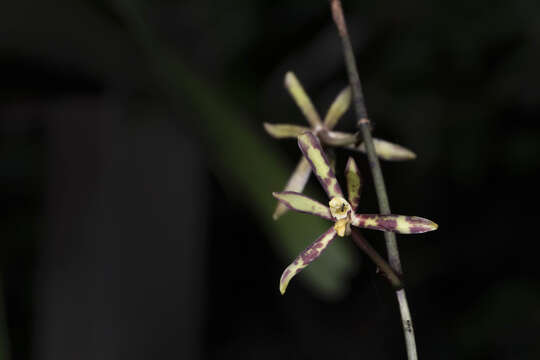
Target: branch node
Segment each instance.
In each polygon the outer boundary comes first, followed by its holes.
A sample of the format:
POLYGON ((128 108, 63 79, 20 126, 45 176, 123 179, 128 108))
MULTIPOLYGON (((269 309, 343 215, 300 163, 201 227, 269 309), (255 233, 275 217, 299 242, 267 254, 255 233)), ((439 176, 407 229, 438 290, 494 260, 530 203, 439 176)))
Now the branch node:
POLYGON ((360 126, 364 124, 369 125, 370 125, 371 122, 370 121, 368 118, 360 118, 362 119, 358 120, 358 126, 360 126))

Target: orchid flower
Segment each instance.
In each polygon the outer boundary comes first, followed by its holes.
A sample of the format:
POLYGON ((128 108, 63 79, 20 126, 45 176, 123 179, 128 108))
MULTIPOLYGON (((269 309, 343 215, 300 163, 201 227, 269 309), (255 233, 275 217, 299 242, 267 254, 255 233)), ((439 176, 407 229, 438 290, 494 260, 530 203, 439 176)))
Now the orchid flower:
MULTIPOLYGON (((296 138, 308 130, 316 135, 327 145, 344 147, 351 150, 365 152, 365 147, 363 143, 357 146, 357 134, 333 131, 339 120, 348 109, 351 102, 351 92, 349 86, 341 91, 330 107, 323 122, 313 104, 294 73, 288 72, 285 77, 285 86, 303 113, 311 127, 288 124, 274 124, 264 123, 264 128, 272 137, 280 139, 285 138, 296 138)), ((375 150, 378 157, 385 160, 394 161, 410 160, 417 158, 415 153, 399 145, 388 142, 384 140, 373 138, 375 150)), ((302 192, 309 178, 311 171, 310 167, 306 159, 302 157, 286 185, 284 191, 291 191, 302 192)), ((272 217, 276 220, 287 211, 286 207, 279 202, 272 217)))
POLYGON ((342 237, 350 234, 351 226, 363 228, 407 234, 423 233, 437 229, 438 225, 427 219, 413 216, 368 214, 357 214, 356 210, 358 206, 360 195, 361 182, 358 167, 350 156, 345 169, 348 194, 348 202, 344 197, 343 193, 330 164, 317 137, 312 132, 306 132, 298 136, 298 144, 306 160, 330 199, 329 207, 298 192, 292 191, 274 192, 273 196, 289 209, 318 216, 335 223, 315 241, 302 252, 284 271, 280 280, 280 291, 283 295, 291 279, 319 256, 337 236, 342 237))

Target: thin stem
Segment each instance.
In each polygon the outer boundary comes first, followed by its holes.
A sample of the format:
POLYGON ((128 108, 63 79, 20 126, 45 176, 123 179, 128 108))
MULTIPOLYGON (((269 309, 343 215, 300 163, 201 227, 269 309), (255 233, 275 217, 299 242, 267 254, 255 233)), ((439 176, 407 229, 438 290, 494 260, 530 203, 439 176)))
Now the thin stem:
POLYGON ((333 17, 338 29, 342 43, 347 69, 352 90, 353 98, 356 112, 359 119, 365 119, 369 122, 366 108, 359 76, 356 68, 354 54, 348 34, 347 28, 342 9, 341 2, 338 0, 330 0, 330 3, 333 17), (354 66, 349 66, 350 63, 354 66))
MULTIPOLYGON (((346 66, 350 81, 356 113, 359 119, 358 123, 365 145, 369 163, 371 169, 380 210, 381 214, 388 215, 391 211, 384 180, 379 160, 376 154, 371 134, 370 122, 368 118, 360 80, 358 73, 353 49, 351 44, 346 25, 340 0, 330 0, 333 17, 338 29, 342 42, 346 66)), ((394 233, 386 232, 385 237, 390 265, 399 273, 402 274, 402 269, 396 239, 394 233)))
POLYGON ((373 248, 356 228, 351 228, 351 234, 352 238, 356 245, 362 249, 374 263, 378 266, 379 270, 383 272, 386 277, 396 291, 403 288, 403 284, 401 279, 391 267, 377 251, 373 248))
MULTIPOLYGON (((363 137, 367 155, 375 187, 380 213, 384 215, 390 215, 391 211, 385 184, 379 160, 376 154, 370 130, 368 123, 360 121, 359 124, 361 132, 363 137)), ((393 269, 400 274, 403 274, 395 233, 389 232, 385 232, 384 234, 389 262, 393 269)))
MULTIPOLYGON (((329 0, 334 21, 338 29, 342 43, 345 61, 353 96, 358 123, 365 145, 377 196, 380 212, 385 215, 390 214, 391 212, 390 206, 383 176, 379 161, 376 155, 366 108, 353 50, 349 36, 340 0, 329 0)), ((397 290, 397 295, 402 319, 408 358, 410 360, 417 360, 417 355, 413 325, 404 290, 397 290)), ((396 238, 394 233, 386 232, 384 233, 389 262, 393 269, 399 274, 403 274, 396 238)))
POLYGON ((399 305, 400 312, 403 323, 403 328, 407 351, 408 359, 418 359, 417 352, 414 331, 412 324, 412 320, 405 291, 405 289, 399 289, 396 293, 399 305))

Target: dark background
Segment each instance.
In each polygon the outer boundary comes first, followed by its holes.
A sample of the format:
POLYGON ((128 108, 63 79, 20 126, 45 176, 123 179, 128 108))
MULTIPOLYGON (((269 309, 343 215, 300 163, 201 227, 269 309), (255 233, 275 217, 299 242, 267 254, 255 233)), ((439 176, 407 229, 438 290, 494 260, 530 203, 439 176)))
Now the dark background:
MULTIPOLYGON (((271 192, 281 189, 300 154, 294 142, 270 140, 261 127, 262 122, 306 123, 281 84, 286 70, 295 71, 322 114, 347 82, 338 35, 331 21, 327 1, 251 1, 5 0, 0 4, 0 84, 1 278, 0 359, 134 359, 167 358, 204 359, 405 359, 405 353, 396 300, 389 286, 347 238, 335 243, 316 263, 292 281, 285 297, 278 293, 278 279, 285 266, 328 225, 300 214, 288 214, 276 224, 270 219, 274 204, 271 192)), ((440 224, 438 232, 399 238, 420 359, 539 359, 540 297, 536 198, 539 170, 540 1, 419 1, 348 1, 344 3, 375 135, 413 149, 420 156, 415 162, 382 164, 394 212, 427 217, 440 224)), ((357 155, 366 181, 361 208, 375 213, 376 203, 364 156, 357 155)), ((383 253, 382 233, 363 231, 368 240, 383 253)), ((340 130, 354 130, 354 116, 350 110, 339 125, 340 130)), ((308 192, 323 201, 323 194, 313 179, 308 192)), ((348 152, 338 151, 338 168, 343 168, 348 152)))

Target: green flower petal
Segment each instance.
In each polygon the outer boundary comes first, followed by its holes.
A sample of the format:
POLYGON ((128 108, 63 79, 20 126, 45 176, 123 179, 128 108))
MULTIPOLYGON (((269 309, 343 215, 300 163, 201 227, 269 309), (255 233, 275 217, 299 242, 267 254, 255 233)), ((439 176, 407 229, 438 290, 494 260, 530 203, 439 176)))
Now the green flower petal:
POLYGON ((358 167, 352 157, 349 157, 345 170, 346 179, 347 183, 347 190, 349 202, 354 211, 358 206, 360 198, 361 183, 361 179, 360 174, 358 167))
MULTIPOLYGON (((403 161, 416 159, 416 154, 410 150, 404 147, 381 139, 373 138, 376 153, 378 157, 384 160, 393 161, 403 161)), ((366 152, 365 146, 362 142, 359 147, 355 149, 354 146, 346 146, 349 148, 360 151, 364 153, 366 152)))
POLYGON ((322 123, 319 115, 309 97, 304 90, 302 86, 298 80, 293 72, 287 72, 285 79, 285 85, 286 87, 298 106, 304 114, 306 118, 310 124, 312 128, 318 128, 322 126, 322 123))
POLYGON ((324 233, 313 243, 304 250, 284 271, 280 279, 280 284, 279 286, 281 294, 285 293, 287 286, 291 279, 306 267, 313 261, 321 255, 321 254, 328 246, 336 236, 336 232, 332 226, 331 228, 324 233))
POLYGON ((290 209, 300 212, 315 215, 332 221, 332 216, 328 207, 300 193, 289 191, 283 192, 274 192, 273 196, 290 209))
MULTIPOLYGON (((311 173, 311 168, 309 162, 302 156, 298 164, 293 173, 289 179, 284 190, 285 191, 292 191, 301 193, 303 190, 308 180, 311 173)), ((278 201, 278 205, 277 205, 273 215, 273 219, 276 220, 288 211, 288 208, 282 203, 278 201)))
POLYGON ((393 215, 364 214, 353 215, 352 221, 352 225, 358 227, 397 233, 404 234, 414 234, 427 232, 435 230, 439 227, 437 224, 427 219, 415 216, 393 215))
POLYGON ((357 141, 357 134, 347 133, 344 132, 330 131, 323 130, 318 133, 324 143, 329 145, 336 146, 353 146, 357 141))
POLYGON ((343 194, 333 171, 317 137, 310 132, 306 132, 298 137, 298 143, 301 150, 311 166, 312 170, 317 177, 321 185, 330 199, 336 197, 343 197, 343 194))
POLYGON ((263 123, 264 127, 267 133, 273 137, 278 139, 285 138, 296 138, 303 133, 310 130, 308 127, 299 126, 295 125, 287 124, 277 124, 263 123))
POLYGON ((348 109, 350 105, 351 101, 351 92, 350 87, 345 87, 338 95, 330 107, 328 111, 324 120, 324 124, 326 128, 330 130, 334 128, 340 119, 343 115, 348 109))

